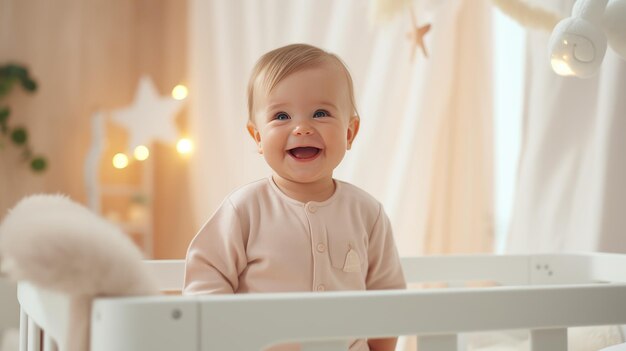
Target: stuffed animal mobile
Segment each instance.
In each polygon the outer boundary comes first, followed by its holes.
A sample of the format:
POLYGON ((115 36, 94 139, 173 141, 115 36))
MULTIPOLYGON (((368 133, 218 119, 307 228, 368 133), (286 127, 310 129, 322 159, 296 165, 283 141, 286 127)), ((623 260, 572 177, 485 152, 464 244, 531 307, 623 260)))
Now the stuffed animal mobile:
POLYGON ((69 329, 70 333, 64 343, 60 343, 60 351, 87 351, 89 343, 89 326, 91 303, 94 297, 117 296, 152 295, 158 294, 156 281, 141 262, 142 257, 140 251, 125 234, 113 225, 81 205, 62 195, 34 195, 23 199, 11 210, 0 225, 0 270, 10 278, 16 281, 27 281, 42 288, 68 295, 70 300, 69 329))

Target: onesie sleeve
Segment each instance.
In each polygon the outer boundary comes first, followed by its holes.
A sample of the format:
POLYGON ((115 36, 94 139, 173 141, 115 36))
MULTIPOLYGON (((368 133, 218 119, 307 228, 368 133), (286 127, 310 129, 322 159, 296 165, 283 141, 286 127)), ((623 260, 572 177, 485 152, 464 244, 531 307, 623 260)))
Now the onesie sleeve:
POLYGON ((202 228, 192 241, 188 249, 186 260, 183 294, 188 295, 211 294, 231 294, 237 291, 239 283, 238 278, 240 273, 245 269, 247 262, 244 240, 244 235, 237 211, 227 198, 220 207, 202 228))
POLYGON ((390 221, 379 203, 379 213, 369 237, 368 256, 368 263, 369 267, 366 282, 367 290, 400 289, 406 289, 406 284, 397 249, 395 245, 390 221))

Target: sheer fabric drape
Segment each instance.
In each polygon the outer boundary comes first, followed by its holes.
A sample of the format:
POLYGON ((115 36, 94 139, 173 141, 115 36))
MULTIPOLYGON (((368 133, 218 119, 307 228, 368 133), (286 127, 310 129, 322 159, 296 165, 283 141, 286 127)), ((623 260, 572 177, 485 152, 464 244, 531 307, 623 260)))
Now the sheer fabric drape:
MULTIPOLYGON (((626 61, 620 59, 609 47, 598 75, 588 79, 557 76, 550 68, 547 45, 550 33, 529 30, 527 38, 526 79, 523 121, 524 125, 517 188, 507 249, 511 253, 584 251, 626 252, 626 242, 622 233, 626 225, 626 187, 622 184, 626 178, 626 137, 626 61)), ((562 0, 551 3, 552 9, 565 17, 570 15, 574 0, 562 0)), ((537 5, 546 6, 543 2, 537 1, 537 5)))

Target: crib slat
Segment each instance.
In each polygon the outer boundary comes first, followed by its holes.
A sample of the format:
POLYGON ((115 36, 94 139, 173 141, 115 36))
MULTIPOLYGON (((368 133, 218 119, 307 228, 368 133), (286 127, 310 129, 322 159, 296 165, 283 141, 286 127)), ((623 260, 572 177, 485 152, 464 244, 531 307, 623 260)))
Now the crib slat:
POLYGON ((28 328, 27 351, 41 351, 41 330, 33 320, 29 318, 28 323, 28 328))
POLYGON ((347 351, 349 347, 348 342, 344 340, 339 340, 337 341, 317 341, 303 342, 301 347, 301 351, 347 351))
POLYGON ((418 351, 457 351, 457 335, 425 335, 417 337, 418 351))
POLYGON ((28 331, 28 316, 22 307, 20 310, 20 318, 19 341, 19 351, 27 351, 28 331))
POLYGON ((531 330, 530 334, 531 351, 567 351, 568 346, 567 333, 567 328, 558 328, 556 329, 549 329, 531 330))
POLYGON ((58 351, 57 345, 56 344, 52 337, 47 334, 44 333, 43 342, 43 351, 58 351))

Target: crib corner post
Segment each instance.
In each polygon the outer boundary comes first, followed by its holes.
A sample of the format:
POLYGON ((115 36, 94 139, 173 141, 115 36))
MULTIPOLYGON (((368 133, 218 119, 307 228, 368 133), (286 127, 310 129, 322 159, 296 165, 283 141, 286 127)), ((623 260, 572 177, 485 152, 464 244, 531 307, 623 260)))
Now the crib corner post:
POLYGON ((567 351, 568 347, 567 328, 556 328, 554 329, 545 329, 531 330, 530 335, 530 351, 567 351))
POLYGON ((418 351, 457 351, 458 347, 458 338, 456 334, 450 335, 418 335, 417 339, 418 351))
POLYGON ((29 351, 40 351, 42 346, 41 339, 41 328, 37 325, 33 319, 29 318, 27 325, 27 348, 25 348, 29 351))
POLYGON ((43 339, 43 346, 42 351, 58 351, 58 348, 54 339, 48 334, 44 332, 43 339))
POLYGON ((20 307, 20 316, 19 339, 19 351, 27 351, 28 329, 28 316, 22 307, 21 309, 20 307))

